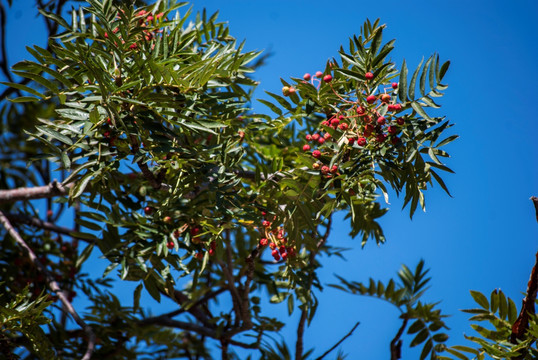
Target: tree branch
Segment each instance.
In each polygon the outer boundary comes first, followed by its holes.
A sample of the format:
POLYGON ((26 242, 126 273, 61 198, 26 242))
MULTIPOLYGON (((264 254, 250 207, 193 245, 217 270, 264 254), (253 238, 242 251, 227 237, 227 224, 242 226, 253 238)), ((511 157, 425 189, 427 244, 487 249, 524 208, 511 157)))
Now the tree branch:
POLYGON ((351 330, 342 338, 332 347, 320 356, 314 360, 320 360, 322 359, 331 352, 335 349, 344 341, 350 336, 351 336, 360 323, 361 322, 357 322, 351 330))
POLYGON ((401 348, 402 342, 400 339, 408 323, 408 319, 409 318, 405 317, 402 324, 394 338, 392 340, 390 344, 390 348, 391 360, 396 360, 401 359, 401 348))
MULTIPOLYGON (((535 256, 535 263, 531 271, 530 278, 528 282, 526 295, 522 301, 522 306, 518 317, 512 326, 512 332, 509 340, 514 344, 518 344, 518 340, 523 340, 529 327, 529 317, 535 314, 535 305, 538 289, 538 251, 535 256)), ((538 221, 538 197, 533 196, 529 199, 533 202, 535 208, 537 223, 538 221)), ((517 357, 516 360, 525 359, 525 354, 517 357)))
POLYGON ((83 319, 78 314, 65 294, 53 277, 39 260, 33 251, 19 234, 13 227, 8 219, 1 210, 0 212, 0 221, 8 232, 19 245, 27 251, 29 257, 39 271, 44 275, 51 290, 56 293, 63 305, 62 310, 70 314, 78 325, 82 328, 88 337, 88 344, 87 349, 82 359, 83 360, 88 360, 90 359, 95 347, 96 337, 91 327, 85 323, 83 319))
MULTIPOLYGON (((51 222, 45 221, 35 217, 32 217, 22 214, 5 213, 4 215, 13 223, 20 223, 40 228, 60 234, 68 235, 69 236, 73 236, 72 234, 75 230, 64 227, 59 226, 51 222)), ((77 239, 89 243, 93 241, 91 241, 86 239, 78 238, 77 239)))
POLYGON ((75 183, 70 183, 65 186, 55 180, 47 185, 41 186, 19 188, 7 190, 0 190, 0 204, 5 203, 10 203, 15 202, 21 200, 27 200, 49 198, 68 195, 69 190, 75 183))
MULTIPOLYGON (((308 307, 304 307, 301 312, 301 316, 298 324, 297 331, 297 336, 295 354, 295 360, 301 360, 303 357, 303 340, 305 325, 307 319, 308 307)), ((332 214, 328 218, 327 229, 324 235, 318 242, 315 250, 311 251, 309 259, 309 264, 313 266, 315 257, 319 252, 321 248, 326 242, 329 236, 332 223, 332 214)), ((309 292, 313 284, 313 277, 311 273, 307 287, 309 292)))

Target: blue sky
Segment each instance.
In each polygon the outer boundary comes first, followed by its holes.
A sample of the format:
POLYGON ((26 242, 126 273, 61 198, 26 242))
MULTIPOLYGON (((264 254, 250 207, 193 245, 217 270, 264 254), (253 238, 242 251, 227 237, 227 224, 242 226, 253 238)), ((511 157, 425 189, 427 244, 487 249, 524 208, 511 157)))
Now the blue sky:
MULTIPOLYGON (((194 2, 195 10, 206 8, 210 14, 220 9, 220 20, 229 22, 232 36, 245 40, 247 50, 269 50, 272 54, 267 65, 255 75, 260 82, 258 96, 263 96, 263 90, 278 92, 281 87, 279 78, 297 77, 323 68, 328 58, 335 57, 341 44, 346 45, 349 37, 358 32, 364 20, 380 18, 387 25, 385 40, 397 38, 393 59, 399 66, 404 58, 413 70, 423 58, 438 52, 442 60, 451 60, 451 67, 444 80, 450 86, 441 101, 442 111, 456 125, 451 129, 461 137, 445 149, 453 156, 446 162, 457 174, 444 176, 453 198, 437 187, 426 192, 427 213, 417 212, 411 222, 407 210, 401 211, 402 200, 391 197, 391 211, 381 220, 388 242, 378 247, 372 241, 362 250, 359 242, 348 238, 349 226, 341 219, 335 224, 330 242, 333 246, 351 247, 346 262, 333 258, 326 259, 321 275, 324 283, 336 282, 333 274, 344 274, 353 280, 366 281, 370 277, 388 281, 404 263, 413 268, 420 259, 424 259, 432 277, 428 300, 439 301, 444 312, 453 316, 448 319, 451 338, 447 344, 464 344, 463 333, 473 334, 465 315, 458 310, 474 306, 469 290, 478 290, 487 294, 499 287, 520 306, 534 260, 538 230, 530 197, 538 194, 538 170, 533 161, 537 156, 536 87, 538 83, 538 3, 534 1, 400 1, 388 0, 375 2, 303 0, 285 1, 207 0, 194 2)), ((327 286, 319 297, 321 302, 317 317, 306 332, 306 348, 316 346, 318 356, 337 341, 359 320, 362 324, 342 346, 349 359, 366 359, 389 358, 388 345, 398 328, 397 312, 381 301, 344 294, 327 286)), ((23 46, 44 43, 42 25, 28 9, 33 0, 15 1, 8 25, 8 50, 11 64, 27 57, 23 46)), ((292 317, 283 335, 293 344, 296 318, 292 317)), ((417 352, 406 348, 411 339, 405 338, 403 359, 419 358, 417 352)), ((256 111, 268 111, 262 104, 254 104, 256 111)), ((274 310, 287 317, 285 306, 274 310)))

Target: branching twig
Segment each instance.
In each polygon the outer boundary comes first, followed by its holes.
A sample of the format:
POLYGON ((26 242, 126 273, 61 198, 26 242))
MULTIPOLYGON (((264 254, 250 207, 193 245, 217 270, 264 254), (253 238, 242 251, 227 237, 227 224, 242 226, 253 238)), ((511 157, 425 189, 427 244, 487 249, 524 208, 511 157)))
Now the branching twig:
POLYGON ((38 269, 45 277, 51 290, 56 293, 63 305, 62 309, 71 315, 75 321, 84 331, 88 337, 88 346, 86 352, 81 360, 89 360, 94 350, 96 338, 94 333, 91 327, 85 323, 83 319, 78 314, 58 284, 42 263, 38 259, 33 251, 19 234, 13 227, 7 217, 0 210, 0 221, 8 232, 19 245, 27 251, 29 257, 38 269))
POLYGON ((394 338, 392 340, 390 344, 390 348, 391 360, 396 360, 401 359, 401 348, 402 342, 400 339, 408 323, 408 319, 409 318, 405 317, 402 324, 394 338))
POLYGON ((351 336, 360 323, 361 322, 357 322, 351 330, 342 338, 332 347, 320 356, 314 360, 320 360, 322 359, 332 351, 335 349, 344 341, 350 336, 351 336))

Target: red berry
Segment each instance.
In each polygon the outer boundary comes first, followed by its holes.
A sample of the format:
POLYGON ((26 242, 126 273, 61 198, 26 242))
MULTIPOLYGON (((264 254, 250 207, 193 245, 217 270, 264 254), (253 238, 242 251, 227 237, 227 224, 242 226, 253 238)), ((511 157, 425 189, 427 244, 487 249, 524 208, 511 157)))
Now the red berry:
POLYGON ((391 141, 393 145, 395 145, 399 143, 400 139, 398 136, 393 136, 395 137, 392 137, 391 141))
POLYGON ((303 146, 303 151, 309 151, 311 149, 310 145, 306 144, 303 146))
POLYGON ((323 174, 327 174, 329 171, 329 167, 325 165, 321 167, 321 173, 323 174))
POLYGON ((281 255, 282 254, 286 252, 286 247, 283 245, 279 247, 279 251, 281 255))
POLYGON ((280 254, 278 250, 277 249, 273 249, 271 253, 273 257, 280 256, 280 254))
POLYGON ((269 221, 265 220, 262 222, 262 225, 265 227, 269 227, 271 224, 269 221))
POLYGON ((348 125, 347 123, 343 123, 338 126, 339 128, 340 129, 344 131, 348 129, 348 125))
POLYGON ((297 90, 293 87, 290 87, 289 89, 289 93, 290 95, 295 93, 296 91, 297 90))
POLYGON ((272 243, 269 243, 269 247, 273 250, 275 250, 277 246, 276 245, 274 242, 270 242, 272 243))
POLYGON ((365 78, 368 80, 369 80, 373 79, 374 75, 372 74, 374 73, 368 72, 365 74, 365 78))
POLYGON ((323 75, 324 74, 320 71, 317 71, 315 74, 315 75, 317 78, 321 78, 323 75))
POLYGON ((309 81, 311 79, 311 75, 309 73, 305 73, 303 77, 304 80, 309 81))
POLYGON ((311 138, 313 141, 317 141, 319 139, 320 135, 318 134, 313 134, 311 137, 311 138))
POLYGON ((146 206, 144 209, 145 214, 148 215, 152 214, 153 210, 153 208, 149 206, 146 206))
POLYGON ((324 143, 325 142, 325 138, 324 137, 320 137, 318 140, 318 142, 320 145, 324 143))
POLYGON ((377 123, 382 126, 383 125, 384 125, 386 121, 385 117, 382 116, 378 117, 377 122, 377 123))
POLYGON ((312 136, 309 134, 308 133, 305 137, 307 141, 311 141, 312 140, 312 136))
POLYGON ((398 131, 398 129, 394 126, 389 126, 387 130, 389 134, 393 135, 397 133, 398 131))
POLYGON ((314 163, 312 166, 312 167, 314 170, 318 170, 320 168, 320 164, 318 163, 314 163))
POLYGON ((262 216, 266 216, 268 214, 264 211, 261 212, 262 216))
POLYGON ((325 140, 329 140, 327 139, 331 138, 331 134, 329 133, 325 133, 323 136, 325 140))
POLYGON ((353 145, 355 141, 355 138, 348 138, 348 143, 349 145, 353 145))
POLYGON ((288 256, 288 254, 286 253, 282 253, 281 255, 283 260, 287 260, 288 256))
POLYGON ((394 89, 398 88, 398 83, 394 82, 393 82, 391 86, 392 86, 393 90, 394 89))
POLYGON ((330 172, 334 174, 335 173, 337 172, 338 168, 336 165, 333 165, 330 171, 330 172))
POLYGON ((200 232, 201 231, 200 227, 196 226, 190 229, 190 231, 191 235, 194 236, 198 235, 200 232))
POLYGON ((381 101, 385 103, 387 103, 391 100, 391 96, 390 95, 385 93, 381 95, 381 101))
POLYGON ((340 122, 340 120, 335 118, 333 118, 330 120, 330 124, 333 126, 337 126, 340 122))
POLYGON ((173 235, 176 239, 180 237, 180 233, 179 230, 175 230, 173 233, 173 235))
POLYGON ((47 217, 49 217, 49 218, 53 216, 53 211, 49 209, 48 211, 47 209, 47 217))
POLYGON ((327 83, 331 82, 332 81, 332 77, 329 73, 327 76, 326 74, 323 78, 323 81, 327 83))
POLYGON ((369 95, 366 99, 369 104, 371 104, 375 102, 377 98, 376 97, 375 95, 369 95))
POLYGON ((366 145, 366 139, 363 137, 359 137, 357 141, 357 144, 362 147, 366 145))
POLYGON ((404 124, 404 120, 403 118, 399 118, 396 120, 398 125, 402 125, 404 124))
POLYGON ((268 244, 268 240, 265 238, 260 239, 260 242, 259 242, 261 246, 267 246, 268 244))
POLYGON ((386 137, 387 137, 386 134, 380 134, 376 136, 376 141, 380 142, 380 143, 385 141, 386 137))
POLYGON ((323 121, 320 123, 324 126, 330 126, 330 122, 326 120, 324 121, 323 121))
POLYGON ((173 241, 169 241, 167 244, 167 248, 169 249, 173 249, 175 246, 174 242, 173 241))
POLYGON ((202 260, 204 256, 205 255, 201 252, 197 252, 195 255, 195 258, 199 260, 202 260))
POLYGON ((210 248, 208 252, 210 256, 213 256, 215 253, 215 249, 211 248, 210 248))
POLYGON ((394 104, 393 106, 393 110, 396 111, 400 111, 402 109, 402 105, 400 104, 394 104))
POLYGON ((137 44, 135 43, 131 44, 129 47, 130 49, 134 49, 137 48, 137 44))
POLYGON ((358 106, 356 112, 360 115, 364 115, 365 113, 364 107, 363 109, 361 106, 358 106))
POLYGON ((319 150, 315 150, 312 152, 312 156, 315 158, 319 158, 321 156, 321 152, 319 150))
POLYGON ((167 223, 168 224, 172 223, 172 218, 170 216, 166 216, 163 218, 163 222, 167 223))

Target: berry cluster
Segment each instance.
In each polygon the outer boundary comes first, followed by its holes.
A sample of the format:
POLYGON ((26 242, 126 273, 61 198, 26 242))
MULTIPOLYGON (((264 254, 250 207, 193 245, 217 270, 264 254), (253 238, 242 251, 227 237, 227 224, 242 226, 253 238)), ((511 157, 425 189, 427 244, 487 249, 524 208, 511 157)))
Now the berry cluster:
MULTIPOLYGON (((261 238, 259 242, 260 246, 263 247, 269 246, 271 250, 271 254, 275 261, 286 260, 292 258, 296 256, 296 250, 294 245, 289 243, 285 235, 285 232, 282 226, 280 226, 275 228, 271 222, 267 220, 262 220, 262 226, 264 231, 265 237, 261 238)), ((265 212, 262 214, 265 215, 265 212)))
MULTIPOLYGON (((371 94, 353 101, 343 99, 333 90, 336 95, 343 101, 338 111, 320 123, 319 132, 305 135, 307 143, 303 145, 303 151, 310 152, 315 159, 321 159, 328 147, 323 145, 327 142, 335 141, 341 144, 345 144, 349 147, 361 150, 366 147, 373 148, 387 145, 387 139, 395 147, 400 141, 398 135, 405 122, 404 118, 397 115, 403 109, 402 105, 396 102, 396 91, 398 87, 397 83, 391 83, 392 96, 385 88, 380 94, 371 94)), ((320 160, 313 164, 313 168, 320 171, 323 175, 329 176, 338 172, 338 166, 334 165, 330 168, 320 160)), ((316 72, 316 78, 324 77, 322 79, 332 87, 332 75, 324 75, 320 72, 316 72)), ((364 74, 367 83, 374 78, 374 73, 368 72, 364 74)), ((305 74, 304 79, 308 80, 312 79, 310 74, 305 74)))

